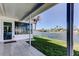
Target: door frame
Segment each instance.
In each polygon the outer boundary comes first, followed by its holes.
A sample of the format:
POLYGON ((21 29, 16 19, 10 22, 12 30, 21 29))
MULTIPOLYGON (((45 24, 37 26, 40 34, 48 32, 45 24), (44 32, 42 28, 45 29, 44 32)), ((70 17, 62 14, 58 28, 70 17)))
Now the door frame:
POLYGON ((13 38, 13 29, 12 31, 13 27, 13 23, 11 22, 10 22, 4 21, 3 24, 3 41, 11 41, 13 38), (7 23, 11 23, 12 24, 11 27, 12 25, 11 29, 12 27, 11 31, 12 29, 11 39, 6 40, 8 39, 4 40, 4 23, 6 22, 7 23))

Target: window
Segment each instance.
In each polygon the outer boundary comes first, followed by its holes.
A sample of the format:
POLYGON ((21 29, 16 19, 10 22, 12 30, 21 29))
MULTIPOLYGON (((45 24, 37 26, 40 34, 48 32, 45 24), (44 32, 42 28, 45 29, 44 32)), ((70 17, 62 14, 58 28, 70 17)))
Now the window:
MULTIPOLYGON (((28 23, 19 22, 15 22, 15 34, 29 34, 30 30, 30 24, 28 23)), ((31 34, 32 32, 32 23, 31 25, 31 34)))

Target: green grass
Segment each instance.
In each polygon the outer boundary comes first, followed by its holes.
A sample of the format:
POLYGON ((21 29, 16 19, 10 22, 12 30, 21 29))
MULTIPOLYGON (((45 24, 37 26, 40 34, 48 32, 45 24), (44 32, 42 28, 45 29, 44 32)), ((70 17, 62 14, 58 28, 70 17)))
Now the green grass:
MULTIPOLYGON (((38 36, 34 36, 34 41, 32 41, 32 46, 33 46, 37 49, 43 53, 48 56, 66 56, 67 55, 67 51, 66 42, 61 40, 54 39, 50 39, 46 37, 38 36)), ((74 49, 74 51, 75 53, 73 54, 78 56, 79 55, 79 51, 75 51, 74 49)))

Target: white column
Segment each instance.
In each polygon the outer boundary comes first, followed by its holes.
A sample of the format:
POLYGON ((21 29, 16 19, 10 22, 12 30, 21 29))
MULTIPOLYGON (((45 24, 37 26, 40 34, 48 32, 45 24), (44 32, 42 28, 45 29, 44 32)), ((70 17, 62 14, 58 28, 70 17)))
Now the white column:
POLYGON ((29 21, 30 27, 29 32, 30 30, 29 35, 29 44, 31 47, 31 14, 30 17, 29 21))

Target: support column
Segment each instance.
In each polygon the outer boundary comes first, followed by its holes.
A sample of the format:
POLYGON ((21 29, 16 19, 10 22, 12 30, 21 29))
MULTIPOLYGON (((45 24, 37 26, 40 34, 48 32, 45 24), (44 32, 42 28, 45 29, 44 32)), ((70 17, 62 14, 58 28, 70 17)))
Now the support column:
POLYGON ((67 55, 69 56, 73 56, 73 26, 74 14, 74 4, 72 3, 67 3, 67 55))
POLYGON ((30 25, 29 28, 29 44, 31 47, 31 16, 30 14, 29 25, 30 25))

